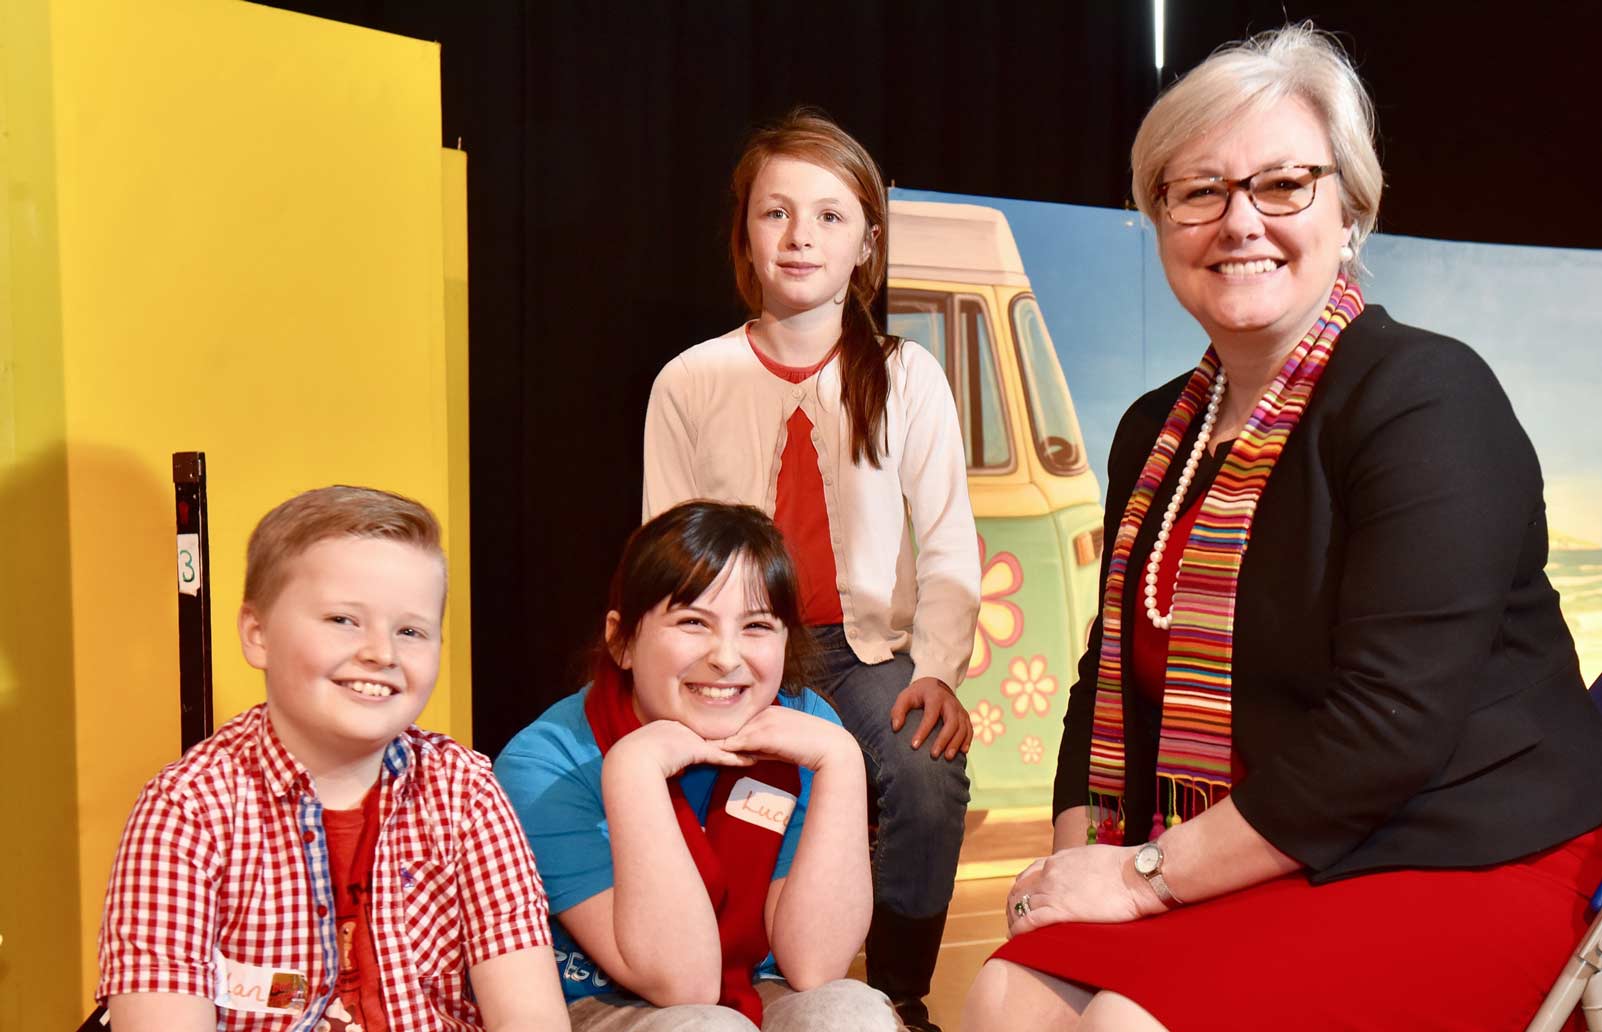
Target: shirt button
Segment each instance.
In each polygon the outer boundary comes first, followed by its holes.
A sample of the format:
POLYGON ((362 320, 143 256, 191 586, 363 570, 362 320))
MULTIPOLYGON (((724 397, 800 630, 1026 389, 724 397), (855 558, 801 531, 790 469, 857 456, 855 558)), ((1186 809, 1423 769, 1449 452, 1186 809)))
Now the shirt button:
POLYGON ((326 917, 328 913, 328 908, 324 905, 318 905, 316 908, 317 917, 326 917))
POLYGON ((302 837, 304 843, 310 844, 316 841, 316 835, 312 832, 305 832, 302 837))

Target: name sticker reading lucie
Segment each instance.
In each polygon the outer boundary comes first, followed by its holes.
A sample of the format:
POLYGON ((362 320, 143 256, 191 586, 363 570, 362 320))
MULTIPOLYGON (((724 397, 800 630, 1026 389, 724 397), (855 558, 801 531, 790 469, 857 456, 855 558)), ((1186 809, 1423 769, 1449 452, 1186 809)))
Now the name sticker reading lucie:
POLYGON ((304 1010, 308 1002, 308 983, 303 974, 295 971, 263 967, 235 961, 216 951, 214 959, 219 978, 217 995, 213 1002, 218 1006, 238 1011, 281 1014, 297 1014, 304 1010))
POLYGON ((727 815, 783 835, 796 806, 796 796, 750 777, 741 777, 731 791, 725 808, 727 815))

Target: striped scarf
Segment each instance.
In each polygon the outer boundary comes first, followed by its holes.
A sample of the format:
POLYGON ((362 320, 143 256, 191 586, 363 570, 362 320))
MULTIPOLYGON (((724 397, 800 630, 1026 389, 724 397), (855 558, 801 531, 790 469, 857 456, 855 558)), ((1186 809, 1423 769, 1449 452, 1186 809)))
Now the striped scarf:
MULTIPOLYGON (((1338 277, 1326 308, 1289 356, 1250 416, 1206 496, 1183 552, 1183 562, 1175 584, 1156 776, 1170 788, 1168 825, 1179 823, 1178 811, 1199 812, 1227 793, 1231 774, 1232 637, 1237 584, 1258 500, 1331 355, 1337 336, 1365 307, 1359 288, 1338 277)), ((1089 786, 1100 819, 1104 809, 1118 815, 1101 822, 1104 842, 1118 826, 1125 779, 1123 692, 1124 650, 1124 593, 1134 541, 1189 425, 1205 403, 1220 360, 1210 346, 1167 418, 1125 508, 1110 557, 1102 615, 1103 633, 1093 714, 1089 786)), ((1162 814, 1156 814, 1153 835, 1161 830, 1162 814)), ((1098 820, 1092 820, 1090 838, 1096 841, 1098 820)))

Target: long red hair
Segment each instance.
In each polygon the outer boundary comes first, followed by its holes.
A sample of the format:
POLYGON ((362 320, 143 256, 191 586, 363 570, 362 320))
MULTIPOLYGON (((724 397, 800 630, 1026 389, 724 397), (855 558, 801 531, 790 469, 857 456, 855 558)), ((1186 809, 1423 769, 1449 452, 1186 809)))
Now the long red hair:
POLYGON ((879 169, 862 145, 820 111, 799 107, 774 124, 757 130, 749 139, 732 175, 733 215, 729 246, 738 291, 753 315, 762 311, 762 289, 749 256, 748 210, 752 185, 766 162, 777 155, 799 159, 830 171, 850 187, 864 210, 869 257, 851 273, 839 344, 843 404, 848 415, 852 460, 878 467, 885 448, 881 445, 889 384, 885 361, 901 344, 900 338, 880 334, 871 309, 886 273, 888 197, 879 169))

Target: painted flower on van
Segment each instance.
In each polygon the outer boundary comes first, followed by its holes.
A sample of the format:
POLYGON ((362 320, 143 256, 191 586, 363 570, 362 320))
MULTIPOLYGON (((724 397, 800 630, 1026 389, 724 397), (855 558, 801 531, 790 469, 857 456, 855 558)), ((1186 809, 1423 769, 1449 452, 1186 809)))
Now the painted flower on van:
POLYGON ((1021 759, 1024 764, 1039 764, 1043 758, 1044 750, 1042 741, 1038 736, 1030 735, 1021 740, 1019 751, 1021 759))
POLYGON ((1046 659, 1039 654, 1026 659, 1014 656, 1009 665, 1009 676, 1002 681, 1001 688, 1003 695, 1012 700, 1012 708, 1015 715, 1021 717, 1028 715, 1032 711, 1037 715, 1043 716, 1049 713, 1051 703, 1049 697, 1057 692, 1056 679, 1046 673, 1046 659))
POLYGON ((1003 710, 987 700, 981 700, 976 707, 969 712, 975 736, 985 745, 990 745, 1005 732, 1005 725, 1003 721, 1003 710))
POLYGON ((990 667, 994 647, 1010 647, 1020 639, 1023 633, 1024 621, 1021 608, 1006 597, 1015 593, 1023 583, 1022 563, 1011 553, 1001 551, 987 561, 984 537, 979 535, 980 566, 982 571, 980 590, 981 600, 973 648, 967 673, 968 677, 977 677, 990 667))

